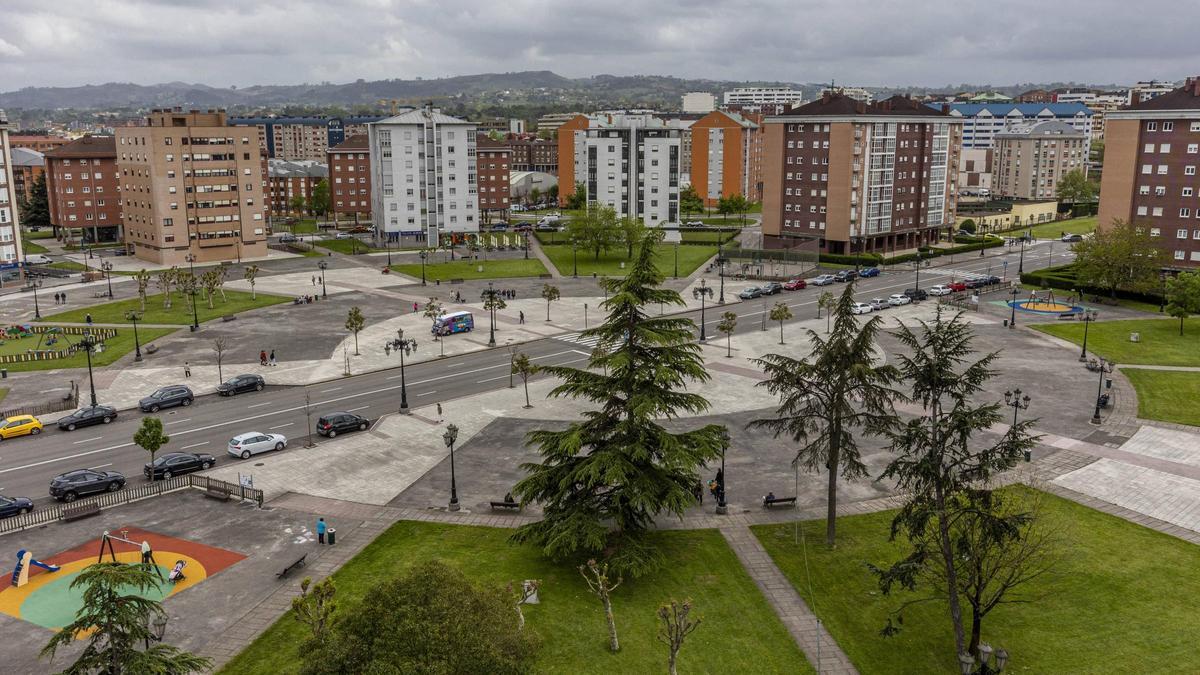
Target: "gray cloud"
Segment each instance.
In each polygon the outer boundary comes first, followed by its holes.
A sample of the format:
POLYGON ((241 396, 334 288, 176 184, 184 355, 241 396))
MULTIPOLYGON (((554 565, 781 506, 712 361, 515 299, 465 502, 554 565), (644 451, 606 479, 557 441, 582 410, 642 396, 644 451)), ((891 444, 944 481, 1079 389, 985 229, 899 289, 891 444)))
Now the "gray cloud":
POLYGON ((1023 0, 648 0, 609 3, 575 0, 266 0, 54 0, 5 0, 4 21, 0 26, 0 91, 27 86, 64 86, 111 81, 150 83, 170 81, 200 82, 217 86, 442 76, 545 68, 572 77, 600 74, 658 74, 740 80, 837 81, 847 84, 936 86, 956 82, 1001 83, 1051 81, 1129 82, 1147 78, 1180 79, 1200 61, 1200 42, 1194 39, 1192 22, 1180 20, 1177 0, 1065 0, 1058 2, 1023 0))

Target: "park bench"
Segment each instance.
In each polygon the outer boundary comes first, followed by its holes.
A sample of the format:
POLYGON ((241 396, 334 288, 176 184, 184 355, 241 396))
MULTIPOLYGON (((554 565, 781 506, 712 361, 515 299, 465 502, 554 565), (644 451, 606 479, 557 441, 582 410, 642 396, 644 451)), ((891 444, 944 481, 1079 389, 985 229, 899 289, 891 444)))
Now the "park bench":
POLYGON ((776 497, 772 498, 765 496, 763 498, 763 504, 764 508, 770 508, 774 506, 779 506, 783 505, 790 506, 794 506, 797 498, 795 496, 789 497, 776 497))
POLYGON ((490 505, 492 509, 513 509, 519 511, 523 508, 519 502, 506 500, 504 501, 491 501, 490 505))
POLYGON ((1074 320, 1077 318, 1077 314, 1073 312, 1065 312, 1060 314, 1056 317, 1060 320, 1074 320))
POLYGON ((63 506, 61 512, 61 517, 64 522, 68 522, 79 519, 85 518, 100 513, 100 506, 95 500, 63 506))
POLYGON ((225 315, 221 318, 223 322, 228 322, 233 321, 236 319, 236 315, 231 314, 229 315, 225 315))
POLYGON ((547 273, 545 274, 539 274, 539 278, 544 279, 552 279, 554 275, 547 273))
POLYGON ((231 490, 224 487, 210 484, 205 491, 205 496, 211 498, 226 501, 231 498, 231 490))
POLYGON ((460 284, 464 283, 464 279, 460 278, 456 278, 458 279, 452 279, 448 280, 449 285, 450 284, 460 284))
POLYGON ((286 576, 295 568, 305 567, 307 554, 304 554, 294 562, 283 569, 281 572, 277 573, 277 578, 282 578, 286 576))

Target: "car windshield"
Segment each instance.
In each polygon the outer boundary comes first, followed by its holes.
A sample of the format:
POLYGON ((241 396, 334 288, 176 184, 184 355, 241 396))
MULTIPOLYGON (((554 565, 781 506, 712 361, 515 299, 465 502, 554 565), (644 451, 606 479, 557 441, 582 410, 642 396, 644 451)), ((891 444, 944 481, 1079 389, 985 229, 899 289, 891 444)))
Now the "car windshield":
POLYGON ((162 456, 155 459, 153 463, 154 466, 161 466, 166 463, 169 459, 173 458, 170 456, 162 456))
POLYGON ((169 393, 169 390, 163 389, 159 389, 154 392, 150 397, 157 399, 166 397, 169 393))

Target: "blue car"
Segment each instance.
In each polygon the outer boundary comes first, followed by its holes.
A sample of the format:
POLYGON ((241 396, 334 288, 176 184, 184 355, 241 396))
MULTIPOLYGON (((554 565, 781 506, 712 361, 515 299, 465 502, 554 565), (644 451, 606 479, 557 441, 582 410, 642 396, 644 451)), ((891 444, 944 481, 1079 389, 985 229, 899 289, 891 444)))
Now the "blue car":
POLYGON ((859 273, 859 276, 865 278, 874 277, 879 276, 880 272, 878 268, 871 267, 862 269, 859 273))

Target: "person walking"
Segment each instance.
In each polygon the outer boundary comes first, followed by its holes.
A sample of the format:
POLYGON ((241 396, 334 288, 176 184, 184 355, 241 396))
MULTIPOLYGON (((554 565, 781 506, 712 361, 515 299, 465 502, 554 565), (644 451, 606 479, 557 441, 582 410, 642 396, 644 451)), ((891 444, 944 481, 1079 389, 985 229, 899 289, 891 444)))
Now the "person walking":
POLYGON ((269 366, 277 366, 276 359, 275 350, 272 349, 269 356, 269 366))
POLYGON ((62 295, 62 304, 66 305, 67 301, 67 295, 64 291, 61 295, 62 295))
POLYGON ((319 544, 325 544, 325 537, 327 529, 327 525, 324 518, 320 516, 316 524, 316 528, 319 544))
POLYGON ((438 421, 441 422, 443 418, 442 406, 440 402, 436 404, 436 408, 438 417, 438 421))
POLYGON ((85 314, 85 320, 86 324, 90 326, 93 324, 93 320, 91 315, 92 314, 89 313, 85 314))
POLYGON ((260 365, 265 366, 268 364, 267 359, 267 354, 265 350, 261 350, 260 353, 260 365))
POLYGON ((316 277, 314 274, 311 278, 312 286, 314 286, 315 288, 316 282, 316 277))
POLYGON ((144 565, 149 565, 152 561, 152 550, 148 541, 144 540, 142 541, 140 546, 141 558, 141 563, 144 565))
POLYGON ((519 313, 519 324, 524 324, 525 322, 525 316, 522 310, 519 313))
POLYGON ((419 303, 415 302, 413 304, 413 311, 415 314, 418 310, 418 304, 419 303))
POLYGON ((185 378, 190 378, 191 376, 190 366, 188 362, 185 361, 184 368, 184 372, 185 378))

